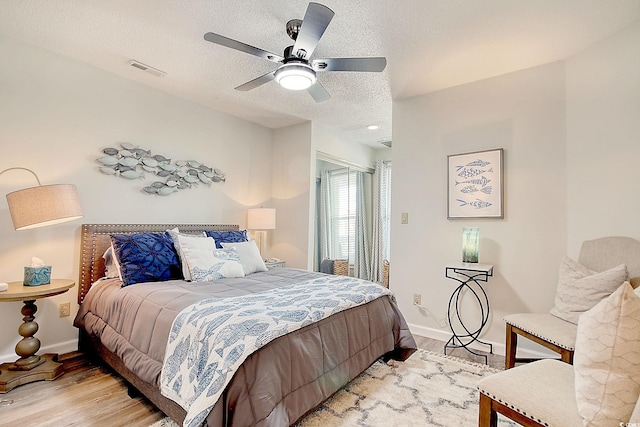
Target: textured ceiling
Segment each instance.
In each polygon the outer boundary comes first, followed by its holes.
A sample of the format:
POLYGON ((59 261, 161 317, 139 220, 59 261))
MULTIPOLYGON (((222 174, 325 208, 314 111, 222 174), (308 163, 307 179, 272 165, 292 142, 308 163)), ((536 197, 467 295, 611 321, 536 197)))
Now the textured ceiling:
POLYGON ((335 129, 349 140, 380 146, 378 141, 391 139, 392 100, 434 91, 566 58, 628 25, 640 16, 640 0, 319 0, 336 13, 312 58, 334 57, 385 56, 389 64, 383 73, 321 73, 318 78, 333 97, 328 101, 318 104, 305 92, 290 92, 272 82, 248 92, 234 91, 234 87, 274 69, 276 65, 260 58, 203 41, 203 34, 210 31, 280 54, 292 42, 285 33, 287 20, 303 17, 308 2, 301 0, 57 0, 2 0, 0 34, 66 55, 124 77, 271 128, 277 128, 313 119, 335 129), (132 58, 168 73, 159 79, 128 65, 132 58), (379 131, 368 131, 364 127, 372 123, 381 124, 379 131))

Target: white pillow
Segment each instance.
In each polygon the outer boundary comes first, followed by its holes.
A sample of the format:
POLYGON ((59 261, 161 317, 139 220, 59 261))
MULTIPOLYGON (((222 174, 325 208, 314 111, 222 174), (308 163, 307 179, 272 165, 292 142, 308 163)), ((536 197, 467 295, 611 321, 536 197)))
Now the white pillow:
POLYGON ((222 247, 226 249, 228 248, 232 248, 236 250, 239 256, 245 275, 251 274, 257 272, 263 272, 268 270, 262 258, 258 248, 254 240, 252 240, 245 242, 221 242, 222 247))
POLYGON ((105 271, 104 278, 118 278, 122 281, 120 266, 116 256, 115 255, 115 251, 112 244, 105 252, 102 257, 105 262, 105 271))
POLYGON ((640 397, 639 397, 635 405, 631 415, 629 419, 629 423, 634 423, 638 425, 640 425, 640 397))
POLYGON ((580 315, 611 294, 624 282, 628 279, 628 275, 626 265, 622 264, 601 273, 593 271, 565 256, 560 264, 559 277, 554 307, 549 312, 557 317, 576 324, 580 315))
POLYGON ((640 298, 627 281, 607 298, 582 315, 579 319, 574 359, 576 398, 579 414, 583 417, 585 426, 618 426, 630 419, 640 393, 640 298))
POLYGON ((181 267, 183 276, 185 280, 190 281, 191 277, 187 263, 183 253, 182 252, 178 235, 180 235, 188 239, 193 238, 199 238, 208 237, 204 231, 200 234, 190 234, 180 233, 177 227, 170 230, 166 230, 170 235, 173 241, 174 247, 177 253, 181 263, 181 267))
POLYGON ((223 278, 240 277, 244 277, 244 272, 237 252, 233 249, 217 249, 213 238, 208 237, 204 238, 191 238, 188 236, 179 235, 178 238, 180 246, 187 263, 190 276, 192 281, 215 281, 223 278))

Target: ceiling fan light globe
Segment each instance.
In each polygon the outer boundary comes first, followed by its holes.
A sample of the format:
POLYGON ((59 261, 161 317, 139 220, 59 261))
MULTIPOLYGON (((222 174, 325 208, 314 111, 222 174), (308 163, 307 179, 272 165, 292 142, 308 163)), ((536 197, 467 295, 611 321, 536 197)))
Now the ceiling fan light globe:
POLYGON ((276 82, 286 89, 291 90, 303 90, 307 89, 316 83, 316 73, 311 67, 305 64, 295 63, 288 64, 285 64, 275 71, 275 78, 276 82))

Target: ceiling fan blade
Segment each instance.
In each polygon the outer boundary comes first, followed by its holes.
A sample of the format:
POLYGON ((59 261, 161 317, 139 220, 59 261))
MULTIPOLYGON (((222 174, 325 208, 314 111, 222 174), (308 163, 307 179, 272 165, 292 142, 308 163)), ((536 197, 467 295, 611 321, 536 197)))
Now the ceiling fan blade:
POLYGON ((368 57, 366 58, 335 58, 317 59, 310 62, 315 71, 345 71, 368 72, 380 72, 384 70, 386 66, 386 57, 368 57))
POLYGON ((236 90, 243 91, 248 91, 258 87, 273 80, 274 78, 274 72, 270 72, 265 74, 243 84, 235 88, 236 90))
POLYGON ((316 83, 307 89, 308 93, 312 96, 315 101, 319 103, 329 100, 331 96, 320 82, 316 80, 316 83))
POLYGON ((209 32, 204 35, 204 39, 210 42, 233 49, 240 51, 266 59, 273 62, 280 63, 284 62, 284 58, 276 54, 249 45, 211 32, 209 32))
POLYGON ((296 56, 307 60, 312 54, 334 15, 333 11, 327 7, 318 3, 310 2, 302 22, 302 25, 296 39, 292 52, 296 56))

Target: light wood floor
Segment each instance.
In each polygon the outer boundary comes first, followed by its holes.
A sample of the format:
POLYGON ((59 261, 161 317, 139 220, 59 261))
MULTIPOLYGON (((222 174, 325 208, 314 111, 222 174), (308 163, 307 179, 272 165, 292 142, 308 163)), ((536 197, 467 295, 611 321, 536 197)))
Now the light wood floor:
MULTIPOLYGON (((65 375, 53 381, 42 381, 20 386, 5 394, 0 394, 0 426, 43 427, 68 427, 72 426, 85 427, 146 427, 165 417, 153 405, 141 397, 132 398, 128 396, 126 384, 121 378, 106 368, 92 363, 79 353, 71 353, 60 357, 60 361, 64 363, 65 375)), ((433 339, 415 336, 419 348, 435 352, 442 353, 444 343, 433 339)), ((463 349, 448 350, 448 354, 474 361, 484 364, 484 359, 470 354, 463 349)), ((504 368, 504 357, 489 354, 489 364, 499 369, 504 368)))
POLYGON ((0 394, 0 426, 49 427, 68 427, 72 426, 95 427, 147 427, 165 416, 142 397, 130 398, 127 393, 127 387, 121 378, 104 367, 94 365, 79 352, 60 356, 59 361, 64 362, 65 374, 53 381, 41 381, 17 387, 5 394, 0 394))

